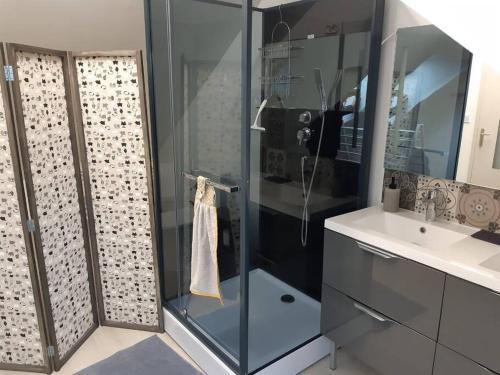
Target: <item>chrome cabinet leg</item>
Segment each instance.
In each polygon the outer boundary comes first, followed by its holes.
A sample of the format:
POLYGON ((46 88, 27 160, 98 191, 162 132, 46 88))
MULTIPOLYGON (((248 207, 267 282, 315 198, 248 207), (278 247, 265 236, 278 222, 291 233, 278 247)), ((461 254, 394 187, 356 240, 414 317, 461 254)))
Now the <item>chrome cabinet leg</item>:
POLYGON ((332 370, 336 370, 337 368, 337 348, 335 343, 333 342, 331 343, 330 352, 330 369, 332 370))

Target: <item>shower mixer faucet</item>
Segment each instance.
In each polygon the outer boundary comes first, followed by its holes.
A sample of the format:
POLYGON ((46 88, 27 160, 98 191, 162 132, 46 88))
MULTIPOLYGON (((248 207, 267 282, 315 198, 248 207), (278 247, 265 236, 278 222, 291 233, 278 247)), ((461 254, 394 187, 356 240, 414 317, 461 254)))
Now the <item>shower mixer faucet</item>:
POLYGON ((312 130, 307 126, 311 123, 312 117, 312 116, 310 111, 305 111, 299 115, 299 117, 298 121, 306 126, 297 132, 297 139, 299 143, 299 147, 300 146, 311 138, 312 134, 312 130))
POLYGON ((300 147, 302 145, 302 143, 306 143, 311 137, 312 135, 312 131, 309 127, 305 127, 297 131, 297 139, 300 147))

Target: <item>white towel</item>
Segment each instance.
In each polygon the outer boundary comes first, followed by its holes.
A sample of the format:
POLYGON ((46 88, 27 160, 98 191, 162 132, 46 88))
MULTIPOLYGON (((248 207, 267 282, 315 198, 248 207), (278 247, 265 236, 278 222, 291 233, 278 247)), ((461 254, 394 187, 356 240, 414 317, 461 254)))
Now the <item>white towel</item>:
POLYGON ((197 180, 197 188, 194 207, 191 270, 191 280, 190 291, 194 294, 207 297, 218 298, 221 304, 223 304, 223 299, 220 291, 217 255, 218 242, 217 211, 215 205, 215 192, 214 188, 206 183, 206 178, 200 176, 197 180))

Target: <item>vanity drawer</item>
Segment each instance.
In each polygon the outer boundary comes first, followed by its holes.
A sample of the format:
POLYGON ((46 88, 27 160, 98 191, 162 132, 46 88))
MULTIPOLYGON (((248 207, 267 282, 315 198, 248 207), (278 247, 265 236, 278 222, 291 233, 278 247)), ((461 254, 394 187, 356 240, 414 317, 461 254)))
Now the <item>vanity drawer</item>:
POLYGON ((445 278, 445 274, 441 272, 409 260, 394 256, 386 252, 358 242, 350 238, 329 230, 325 230, 325 241, 323 279, 325 283, 403 324, 437 341, 439 322, 445 278))
POLYGON ((451 276, 447 276, 439 338, 440 343, 494 371, 500 374, 500 296, 490 290, 451 276))
POLYGON ((433 375, 495 375, 494 373, 478 364, 443 346, 438 344, 436 350, 436 354, 433 375))
POLYGON ((387 375, 431 375, 433 364, 436 343, 411 329, 393 321, 381 314, 370 309, 328 286, 323 284, 322 301, 322 312, 321 329, 323 334, 340 346, 347 352, 375 371, 376 374, 387 375))

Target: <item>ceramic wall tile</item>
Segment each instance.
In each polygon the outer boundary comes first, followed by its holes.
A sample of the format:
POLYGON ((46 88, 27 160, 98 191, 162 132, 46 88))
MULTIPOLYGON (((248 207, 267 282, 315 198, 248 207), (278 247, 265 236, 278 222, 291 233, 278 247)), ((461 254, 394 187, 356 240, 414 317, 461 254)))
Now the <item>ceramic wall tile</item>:
POLYGON ((436 205, 436 215, 438 219, 444 220, 450 222, 455 222, 456 218, 458 203, 458 195, 463 184, 457 182, 420 175, 418 178, 417 194, 415 208, 416 212, 425 215, 426 209, 426 198, 430 192, 436 191, 437 196, 436 205))
POLYGON ((457 218, 459 223, 468 225, 494 232, 500 230, 500 191, 467 184, 464 184, 460 190, 458 204, 458 211, 457 218))
POLYGON ((400 204, 401 208, 412 210, 425 216, 426 206, 425 199, 429 191, 436 190, 438 195, 436 211, 438 220, 451 221, 494 232, 500 232, 500 190, 492 189, 453 181, 385 169, 384 186, 389 185, 392 175, 401 183, 402 196, 400 204), (416 190, 412 187, 416 181, 416 190), (411 205, 414 198, 415 205, 411 205))

